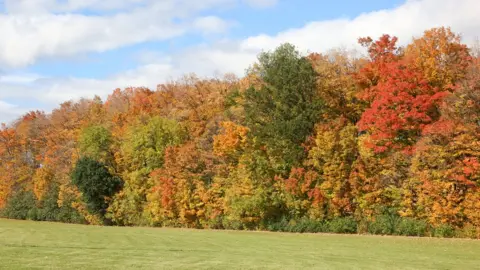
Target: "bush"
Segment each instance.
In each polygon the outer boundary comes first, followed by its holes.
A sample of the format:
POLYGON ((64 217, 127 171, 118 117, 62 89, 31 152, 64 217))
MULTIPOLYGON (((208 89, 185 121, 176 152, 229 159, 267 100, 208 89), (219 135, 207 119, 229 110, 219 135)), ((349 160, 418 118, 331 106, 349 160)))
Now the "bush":
POLYGON ((373 221, 368 224, 368 232, 372 234, 387 235, 392 235, 396 233, 398 227, 402 220, 395 209, 388 208, 383 210, 381 215, 378 215, 373 221))
POLYGON ((388 223, 387 219, 382 216, 377 216, 373 221, 368 223, 367 228, 367 230, 369 234, 380 235, 389 235, 393 234, 393 232, 388 223))
POLYGON ((357 232, 357 223, 353 217, 346 217, 336 218, 332 220, 328 221, 324 221, 311 219, 307 218, 302 218, 298 220, 289 220, 285 217, 275 222, 268 225, 267 228, 270 231, 281 232, 304 233, 319 233, 323 232, 340 233, 344 233, 351 234, 357 232))
POLYGON ((339 217, 341 218, 336 218, 328 222, 328 231, 334 233, 339 233, 352 234, 357 233, 357 227, 358 225, 356 220, 352 217, 339 217))
POLYGON ((43 197, 39 204, 40 206, 36 211, 36 220, 43 221, 57 221, 67 223, 77 223, 81 224, 86 223, 84 219, 78 212, 78 211, 70 206, 70 203, 65 203, 60 207, 58 204, 58 197, 59 189, 57 185, 53 185, 47 193, 43 197))
POLYGON ((433 231, 433 236, 437 237, 450 238, 454 236, 455 234, 455 230, 451 225, 445 224, 443 224, 439 226, 434 228, 433 231))
POLYGON ((28 220, 32 220, 36 221, 40 220, 38 218, 38 209, 36 208, 32 208, 28 210, 26 219, 28 220))
POLYGON ((403 218, 396 229, 396 234, 406 236, 426 236, 428 229, 428 224, 423 220, 419 220, 411 218, 403 218))
POLYGON ((281 232, 304 233, 312 233, 327 232, 329 231, 327 222, 306 218, 302 218, 298 220, 293 219, 289 221, 287 217, 282 217, 281 219, 275 222, 268 224, 267 229, 268 231, 281 232))
POLYGON ((74 209, 70 207, 62 206, 64 207, 59 208, 59 209, 56 216, 56 221, 58 221, 66 223, 81 224, 85 224, 87 223, 83 216, 74 209))
POLYGON ((272 222, 266 226, 268 231, 279 232, 283 232, 287 230, 289 226, 289 222, 286 217, 282 217, 279 221, 272 222))
POLYGON ((455 237, 464 238, 469 238, 476 239, 480 237, 480 228, 478 228, 475 226, 471 224, 467 224, 461 229, 457 230, 455 237))
POLYGON ((202 227, 210 229, 219 230, 225 229, 224 228, 223 221, 224 220, 224 216, 223 215, 219 215, 213 218, 209 219, 208 219, 202 222, 202 227))
POLYGON ((6 205, 4 209, 2 210, 1 215, 6 218, 23 220, 30 219, 37 219, 33 209, 36 209, 36 202, 35 195, 30 191, 21 191, 16 193, 8 200, 6 205))
POLYGON ((368 228, 370 224, 370 222, 366 219, 362 219, 358 221, 357 228, 357 233, 361 234, 365 234, 369 233, 368 228))
POLYGON ((59 207, 57 203, 58 197, 58 187, 54 186, 45 195, 41 201, 37 201, 35 196, 32 191, 21 191, 14 194, 9 200, 5 208, 0 212, 0 216, 7 218, 24 220, 47 221, 55 221, 67 223, 77 223, 81 224, 85 223, 84 218, 73 208, 67 205, 59 207))
POLYGON ((327 223, 323 221, 319 221, 307 219, 304 225, 307 232, 314 233, 328 232, 328 225, 327 223))
POLYGON ((305 219, 304 219, 297 220, 291 220, 288 225, 286 229, 290 232, 299 233, 305 233, 307 228, 308 224, 311 220, 305 219))
POLYGON ((240 220, 228 218, 224 218, 222 221, 222 224, 225 229, 232 230, 242 230, 245 228, 243 224, 240 220))
POLYGON ((40 204, 40 208, 36 210, 36 214, 37 220, 46 221, 57 221, 58 207, 57 201, 58 197, 58 190, 57 188, 53 188, 47 192, 43 197, 39 204, 40 204))

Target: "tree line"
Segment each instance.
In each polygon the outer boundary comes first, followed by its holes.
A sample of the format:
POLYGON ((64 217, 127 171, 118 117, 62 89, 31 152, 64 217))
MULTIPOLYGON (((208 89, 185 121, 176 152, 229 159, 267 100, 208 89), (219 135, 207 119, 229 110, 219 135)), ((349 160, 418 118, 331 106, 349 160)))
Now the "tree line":
POLYGON ((357 40, 368 52, 364 57, 354 57, 340 50, 302 55, 292 44, 283 44, 273 51, 263 52, 241 79, 228 74, 221 78, 202 79, 190 74, 178 80, 158 85, 157 89, 137 88, 116 89, 104 102, 98 97, 65 102, 51 112, 31 111, 9 125, 2 124, 0 131, 0 214, 10 218, 125 226, 159 226, 222 229, 237 229, 306 232, 364 233, 433 236, 480 237, 480 58, 477 50, 462 43, 460 36, 446 27, 429 29, 405 46, 398 46, 396 37, 385 35, 376 40, 368 37, 357 40))

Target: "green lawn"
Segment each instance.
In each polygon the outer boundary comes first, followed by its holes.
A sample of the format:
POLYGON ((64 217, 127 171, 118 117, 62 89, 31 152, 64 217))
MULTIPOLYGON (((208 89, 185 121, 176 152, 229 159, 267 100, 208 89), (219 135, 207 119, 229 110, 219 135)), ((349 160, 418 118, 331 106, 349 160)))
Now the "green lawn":
POLYGON ((176 229, 103 227, 4 220, 0 220, 0 269, 238 269, 480 269, 480 241, 474 240, 419 238, 367 236, 297 234, 195 230, 176 229))

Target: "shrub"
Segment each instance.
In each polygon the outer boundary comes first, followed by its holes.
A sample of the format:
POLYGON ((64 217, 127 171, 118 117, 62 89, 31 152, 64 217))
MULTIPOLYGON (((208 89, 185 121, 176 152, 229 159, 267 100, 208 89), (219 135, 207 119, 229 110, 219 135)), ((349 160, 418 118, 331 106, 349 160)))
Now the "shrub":
POLYGON ((480 228, 478 228, 475 226, 471 224, 467 224, 461 229, 457 230, 455 236, 461 238, 471 238, 475 239, 480 237, 480 228))
POLYGON ((40 220, 38 218, 38 209, 34 207, 35 208, 32 208, 28 210, 26 219, 28 220, 32 220, 36 221, 40 220))
POLYGON ((286 217, 282 217, 280 220, 273 222, 267 225, 267 230, 276 232, 278 231, 282 232, 287 231, 287 230, 289 226, 289 222, 287 218, 286 217))
POLYGON ((40 207, 36 210, 36 216, 37 220, 46 221, 61 221, 63 220, 58 220, 57 216, 59 208, 57 203, 58 195, 58 190, 55 186, 47 192, 39 203, 40 207))
POLYGON ((218 230, 224 229, 223 220, 224 220, 224 216, 223 215, 219 215, 215 217, 202 222, 202 226, 205 228, 211 229, 218 230))
POLYGON ((450 225, 447 224, 443 224, 439 226, 434 228, 433 231, 433 236, 438 237, 450 238, 454 236, 455 234, 455 229, 450 225))
POLYGON ((403 218, 396 229, 396 234, 406 236, 426 236, 428 229, 428 224, 423 220, 419 220, 411 218, 403 218))
POLYGON ((70 206, 70 203, 65 203, 60 207, 58 204, 58 197, 59 189, 57 185, 52 185, 49 191, 45 194, 43 198, 38 204, 40 207, 36 209, 36 220, 43 221, 58 221, 66 223, 77 223, 81 224, 85 223, 84 218, 79 214, 77 210, 70 206))
POLYGON ((401 222, 402 219, 394 208, 383 208, 380 215, 376 216, 373 221, 368 224, 368 232, 372 234, 388 235, 392 235, 396 233, 397 228, 401 222))
POLYGON ((7 203, 6 207, 0 212, 0 216, 7 218, 24 220, 47 221, 57 221, 67 223, 75 223, 84 224, 85 222, 84 218, 73 208, 66 204, 61 207, 59 207, 57 203, 58 197, 58 186, 53 186, 45 195, 41 201, 37 201, 35 196, 32 191, 21 191, 14 194, 7 203))
POLYGON ((222 224, 225 229, 232 230, 241 230, 245 229, 245 228, 243 224, 240 220, 228 218, 224 218, 222 221, 222 224))
POLYGON ((376 217, 374 221, 368 224, 368 232, 372 234, 381 235, 392 235, 396 233, 397 228, 401 222, 401 221, 400 217, 394 217, 387 215, 381 215, 376 217))
POLYGON ((353 234, 357 232, 357 227, 358 225, 356 220, 352 217, 339 217, 341 218, 336 218, 328 222, 328 231, 334 233, 338 233, 353 234))
POLYGON ((361 219, 358 221, 357 228, 357 233, 361 234, 365 234, 369 233, 368 226, 369 228, 370 222, 366 219, 361 219))
POLYGON ((307 227, 307 222, 309 221, 305 219, 301 219, 299 220, 294 222, 293 221, 289 227, 289 231, 291 232, 302 233, 308 232, 306 231, 307 227))
POLYGON ((306 218, 288 220, 288 218, 284 217, 279 220, 268 225, 267 228, 270 231, 281 232, 304 233, 319 233, 323 232, 342 233, 347 233, 349 234, 357 232, 357 223, 353 217, 346 217, 336 218, 332 220, 328 221, 317 220, 306 218))
POLYGON ((327 223, 323 221, 319 221, 315 220, 307 219, 304 226, 305 226, 306 232, 314 233, 327 232, 328 232, 328 225, 327 223))
POLYGON ((35 219, 36 215, 32 209, 36 209, 36 203, 35 196, 32 191, 19 191, 12 196, 8 201, 4 209, 2 210, 1 215, 6 218, 23 220, 30 219, 35 219))
POLYGON ((277 232, 281 232, 304 233, 311 233, 328 232, 329 230, 328 225, 329 224, 323 221, 306 218, 302 218, 297 220, 295 219, 288 220, 288 217, 283 217, 279 220, 271 223, 267 225, 267 230, 277 232))

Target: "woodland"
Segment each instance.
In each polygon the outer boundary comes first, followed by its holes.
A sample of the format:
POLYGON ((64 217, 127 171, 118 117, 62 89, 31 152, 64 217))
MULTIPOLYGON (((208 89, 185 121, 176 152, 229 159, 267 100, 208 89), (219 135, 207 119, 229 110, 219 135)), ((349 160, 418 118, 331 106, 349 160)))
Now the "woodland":
POLYGON ((31 111, 13 122, 0 126, 0 215, 5 218, 116 226, 139 226, 303 232, 366 233, 370 234, 480 238, 480 55, 478 47, 462 43, 461 37, 445 26, 428 30, 402 47, 395 36, 384 35, 375 40, 369 37, 357 39, 365 51, 364 56, 355 56, 340 49, 304 55, 291 44, 282 44, 273 51, 262 52, 241 78, 228 74, 221 78, 200 78, 191 74, 151 89, 136 87, 115 90, 104 100, 98 97, 64 102, 51 112, 31 111))

